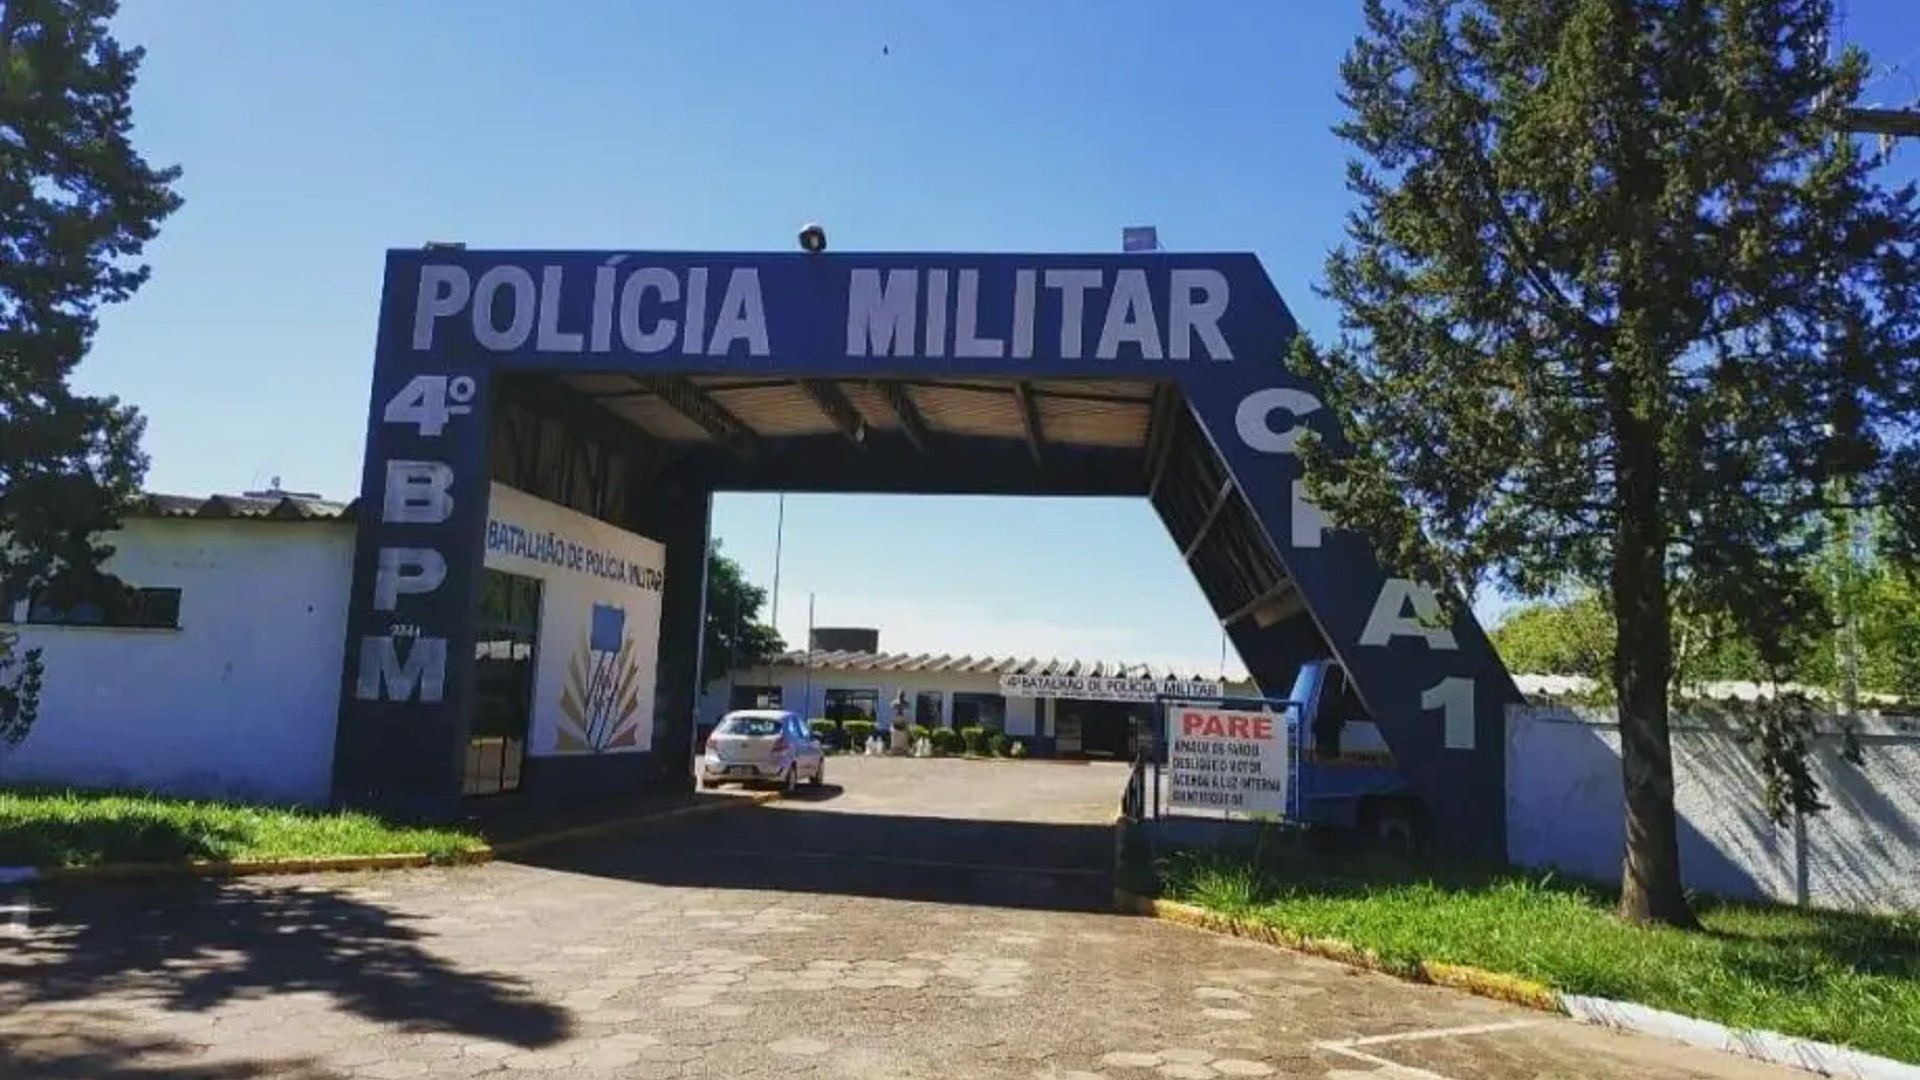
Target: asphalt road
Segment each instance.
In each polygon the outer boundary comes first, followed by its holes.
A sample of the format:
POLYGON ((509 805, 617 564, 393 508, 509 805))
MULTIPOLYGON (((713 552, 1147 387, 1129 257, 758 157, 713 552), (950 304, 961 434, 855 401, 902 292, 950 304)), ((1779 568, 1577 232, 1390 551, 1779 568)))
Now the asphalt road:
POLYGON ((1605 1032, 1439 989, 1414 986, 1286 953, 1099 910, 1121 773, 1113 768, 945 761, 834 761, 830 789, 813 798, 721 815, 670 830, 548 851, 537 861, 445 870, 37 891, 25 919, 0 924, 0 1077, 40 1080, 392 1080, 487 1077, 923 1080, 1196 1080, 1259 1076, 1381 1080, 1713 1078, 1800 1076, 1716 1054, 1605 1032))

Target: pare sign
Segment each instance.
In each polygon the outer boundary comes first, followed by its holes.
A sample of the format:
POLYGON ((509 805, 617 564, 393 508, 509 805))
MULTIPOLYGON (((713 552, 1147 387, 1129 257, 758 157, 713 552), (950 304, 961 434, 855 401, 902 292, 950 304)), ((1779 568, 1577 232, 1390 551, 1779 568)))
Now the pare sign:
POLYGON ((1270 740, 1274 735, 1273 718, 1268 714, 1187 709, 1180 713, 1181 734, 1188 737, 1249 739, 1270 740))
POLYGON ((1285 815, 1287 808, 1290 742, 1285 717, 1273 713, 1188 703, 1169 706, 1168 806, 1176 811, 1226 814, 1231 817, 1261 814, 1285 815))

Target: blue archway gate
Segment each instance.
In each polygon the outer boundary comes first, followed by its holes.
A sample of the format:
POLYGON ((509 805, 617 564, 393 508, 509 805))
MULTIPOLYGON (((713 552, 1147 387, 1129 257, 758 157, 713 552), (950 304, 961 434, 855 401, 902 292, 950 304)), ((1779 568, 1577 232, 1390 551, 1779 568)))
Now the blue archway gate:
MULTIPOLYGON (((472 694, 476 609, 490 481, 515 467, 499 436, 506 417, 535 399, 551 407, 545 426, 565 433, 602 432, 616 457, 647 441, 577 388, 618 378, 708 435, 714 454, 676 451, 645 469, 627 459, 617 514, 603 484, 590 510, 668 545, 659 745, 684 764, 698 664, 683 642, 699 638, 708 496, 723 488, 1139 494, 1149 497, 1264 693, 1284 693, 1300 661, 1329 652, 1344 664, 1410 782, 1427 802, 1443 844, 1493 857, 1504 849, 1504 709, 1518 693, 1470 614, 1436 625, 1437 597, 1428 584, 1383 574, 1365 537, 1332 526, 1305 496, 1295 445, 1307 428, 1341 437, 1315 390, 1282 365, 1294 319, 1252 255, 729 254, 425 249, 389 253, 381 305, 335 767, 337 801, 432 817, 456 805, 472 694), (1033 387, 1082 383, 1150 387, 1140 443, 1044 455, 1033 387), (1025 419, 1026 444, 933 435, 906 387, 918 381, 981 394, 1006 387, 1025 419), (701 385, 799 387, 845 439, 777 441, 700 389, 701 385), (894 413, 903 452, 864 453, 869 430, 846 389, 855 386, 894 413)), ((585 791, 586 763, 552 784, 585 791)))

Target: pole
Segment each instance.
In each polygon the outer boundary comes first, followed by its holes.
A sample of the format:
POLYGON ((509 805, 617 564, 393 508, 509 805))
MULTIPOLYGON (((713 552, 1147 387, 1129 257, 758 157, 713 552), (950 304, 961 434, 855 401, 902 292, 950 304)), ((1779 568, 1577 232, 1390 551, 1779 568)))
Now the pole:
POLYGON ((780 492, 777 497, 776 540, 772 581, 769 623, 778 631, 778 623, 784 518, 784 508, 785 492, 780 492))
POLYGON ((804 719, 810 719, 811 687, 811 675, 813 652, 812 645, 815 605, 815 595, 809 592, 807 639, 805 645, 804 680, 803 698, 801 709, 804 719))

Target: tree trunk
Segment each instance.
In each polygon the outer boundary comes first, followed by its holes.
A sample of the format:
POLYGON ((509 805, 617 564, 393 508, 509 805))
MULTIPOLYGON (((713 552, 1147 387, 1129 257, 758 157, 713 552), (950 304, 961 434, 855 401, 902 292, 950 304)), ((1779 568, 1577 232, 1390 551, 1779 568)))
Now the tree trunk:
POLYGON ((1661 499, 1661 456, 1657 433, 1642 408, 1626 405, 1616 413, 1618 522, 1611 591, 1618 624, 1612 676, 1619 709, 1625 806, 1626 844, 1619 909, 1622 919, 1690 927, 1697 924, 1682 890, 1668 705, 1673 659, 1666 560, 1667 534, 1661 499))

